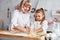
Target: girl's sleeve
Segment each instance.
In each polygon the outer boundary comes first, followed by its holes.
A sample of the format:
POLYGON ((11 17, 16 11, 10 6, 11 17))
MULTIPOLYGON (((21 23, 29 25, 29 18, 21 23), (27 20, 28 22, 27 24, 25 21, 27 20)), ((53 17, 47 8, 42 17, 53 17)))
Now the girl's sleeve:
POLYGON ((30 15, 27 16, 29 17, 25 20, 27 21, 26 26, 30 27, 31 22, 30 21, 30 15))
POLYGON ((27 20, 27 26, 30 27, 30 20, 27 20))
POLYGON ((13 30, 14 26, 15 26, 19 25, 17 24, 17 20, 18 16, 17 11, 14 11, 12 17, 11 21, 11 25, 10 30, 13 30))
POLYGON ((42 28, 43 26, 43 31, 46 32, 48 27, 48 22, 47 21, 43 22, 42 28))

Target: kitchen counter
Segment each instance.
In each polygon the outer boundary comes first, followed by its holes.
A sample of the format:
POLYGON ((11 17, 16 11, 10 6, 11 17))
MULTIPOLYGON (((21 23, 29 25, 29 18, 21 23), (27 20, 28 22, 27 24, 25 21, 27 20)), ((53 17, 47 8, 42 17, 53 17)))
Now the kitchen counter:
POLYGON ((4 30, 0 30, 0 37, 12 38, 18 38, 16 39, 20 38, 24 38, 24 40, 27 39, 25 40, 29 39, 36 40, 40 40, 37 38, 33 38, 26 36, 29 34, 21 33, 14 33, 10 31, 4 30))

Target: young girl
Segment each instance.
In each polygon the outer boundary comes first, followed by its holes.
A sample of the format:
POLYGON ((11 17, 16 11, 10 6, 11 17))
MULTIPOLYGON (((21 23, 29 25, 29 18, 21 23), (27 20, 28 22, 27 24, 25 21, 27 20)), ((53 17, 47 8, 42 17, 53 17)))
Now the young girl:
MULTIPOLYGON (((45 14, 43 8, 39 8, 41 9, 37 9, 34 16, 35 17, 35 21, 34 22, 31 26, 31 33, 35 33, 41 35, 41 34, 45 34, 48 26, 47 20, 46 22, 45 18, 45 14)), ((45 40, 45 36, 43 36, 42 35, 41 40, 45 40)))
POLYGON ((18 4, 16 7, 16 10, 14 12, 12 16, 11 25, 11 26, 10 30, 13 31, 17 31, 15 30, 22 32, 29 32, 30 20, 30 16, 29 12, 31 8, 31 3, 28 1, 30 0, 28 0, 24 2, 23 1, 25 0, 22 0, 19 6, 18 4))

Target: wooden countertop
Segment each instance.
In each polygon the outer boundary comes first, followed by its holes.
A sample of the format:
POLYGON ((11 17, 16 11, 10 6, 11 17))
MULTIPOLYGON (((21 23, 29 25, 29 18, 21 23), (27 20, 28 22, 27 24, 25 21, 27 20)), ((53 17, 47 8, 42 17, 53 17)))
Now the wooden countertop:
POLYGON ((38 38, 31 38, 27 36, 26 36, 14 35, 19 33, 11 33, 10 31, 4 30, 0 30, 0 37, 4 37, 11 38, 23 38, 28 39, 39 40, 38 38))

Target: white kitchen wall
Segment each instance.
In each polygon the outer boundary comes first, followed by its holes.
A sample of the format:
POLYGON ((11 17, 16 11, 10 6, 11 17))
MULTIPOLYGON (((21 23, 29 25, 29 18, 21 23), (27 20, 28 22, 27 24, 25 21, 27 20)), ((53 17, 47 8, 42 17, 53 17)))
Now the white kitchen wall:
POLYGON ((17 4, 21 1, 19 0, 15 1, 17 0, 0 0, 0 20, 1 18, 4 22, 4 26, 3 29, 6 29, 7 27, 7 25, 9 25, 10 20, 11 19, 7 18, 7 8, 9 8, 11 12, 11 14, 17 4))

